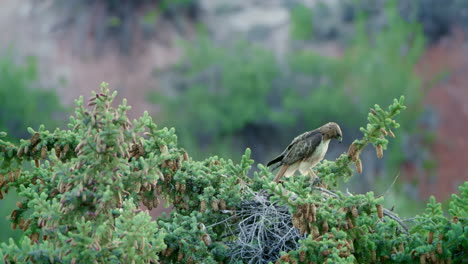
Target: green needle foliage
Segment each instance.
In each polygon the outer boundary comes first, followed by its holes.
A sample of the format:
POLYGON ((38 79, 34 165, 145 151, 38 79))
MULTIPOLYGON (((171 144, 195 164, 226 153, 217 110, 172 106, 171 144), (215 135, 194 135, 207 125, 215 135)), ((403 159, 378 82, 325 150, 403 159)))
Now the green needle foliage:
POLYGON ((279 263, 458 263, 463 260, 463 250, 467 245, 467 207, 468 183, 460 186, 461 196, 454 195, 447 218, 439 205, 432 198, 424 214, 407 221, 381 206, 383 197, 374 197, 373 193, 354 195, 336 190, 337 178, 348 178, 352 175, 350 165, 355 162, 359 171, 359 152, 368 144, 374 144, 379 156, 388 143, 387 138, 398 125, 393 119, 403 108, 403 98, 397 100, 385 111, 376 105, 369 115, 369 123, 363 130, 364 136, 352 144, 348 153, 341 156, 334 162, 323 162, 318 169, 318 180, 313 183, 305 176, 299 176, 286 180, 283 185, 272 183, 273 175, 262 164, 252 178, 248 176, 252 163, 248 148, 238 164, 215 156, 202 161, 195 161, 182 149, 178 147, 174 129, 159 128, 146 113, 140 119, 130 122, 125 113, 130 108, 125 101, 116 108, 111 105, 115 96, 104 83, 100 92, 92 94, 86 109, 82 98, 78 99, 75 115, 70 118, 69 129, 51 132, 42 127, 37 131, 30 129, 31 138, 16 144, 0 139, 0 198, 11 189, 16 190, 20 199, 10 217, 12 228, 21 228, 25 237, 17 244, 13 240, 0 246, 0 258, 7 263, 267 263, 271 261, 279 263), (153 220, 141 204, 150 209, 159 206, 159 198, 164 198, 173 208, 173 212, 153 220), (278 236, 276 231, 287 231, 285 236, 278 236), (247 235, 255 240, 244 240, 247 235))

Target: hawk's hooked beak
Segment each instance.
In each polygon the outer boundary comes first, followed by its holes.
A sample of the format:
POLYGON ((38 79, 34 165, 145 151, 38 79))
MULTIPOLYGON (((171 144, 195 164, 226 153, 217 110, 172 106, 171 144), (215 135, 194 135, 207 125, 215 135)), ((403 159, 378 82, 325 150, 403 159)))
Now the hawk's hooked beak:
POLYGON ((341 134, 339 134, 337 138, 341 144, 342 140, 343 139, 341 134))

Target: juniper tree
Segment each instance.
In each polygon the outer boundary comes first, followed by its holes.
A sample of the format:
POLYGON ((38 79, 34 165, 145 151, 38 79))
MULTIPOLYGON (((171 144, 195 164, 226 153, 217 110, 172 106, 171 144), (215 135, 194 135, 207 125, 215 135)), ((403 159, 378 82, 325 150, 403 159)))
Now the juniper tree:
POLYGON ((253 162, 248 148, 238 163, 215 156, 201 161, 193 160, 186 151, 178 146, 174 129, 158 128, 147 113, 137 120, 129 121, 126 114, 129 108, 124 100, 117 108, 112 105, 115 96, 104 83, 100 92, 92 95, 86 108, 82 98, 78 99, 74 117, 70 117, 69 129, 50 132, 42 126, 37 130, 29 129, 31 137, 16 144, 0 140, 0 198, 12 188, 21 197, 10 217, 11 228, 19 228, 24 231, 24 237, 18 244, 13 241, 1 245, 0 257, 7 263, 266 263, 269 261, 280 263, 427 263, 461 262, 467 243, 467 212, 468 182, 460 186, 460 196, 454 195, 449 207, 449 217, 445 216, 440 205, 432 198, 424 214, 410 219, 401 219, 394 213, 381 206, 383 197, 375 197, 372 192, 360 195, 340 192, 337 187, 339 178, 347 179, 352 176, 352 163, 359 173, 363 168, 358 154, 367 144, 374 144, 377 156, 381 156, 398 124, 394 119, 404 107, 403 99, 397 100, 386 111, 376 105, 369 114, 367 126, 362 129, 364 136, 352 144, 349 150, 335 161, 324 161, 317 169, 318 181, 311 183, 307 177, 298 176, 286 180, 282 185, 271 182, 274 176, 262 165, 249 177, 253 162), (152 220, 142 204, 150 209, 158 207, 161 198, 174 207, 171 213, 152 220))

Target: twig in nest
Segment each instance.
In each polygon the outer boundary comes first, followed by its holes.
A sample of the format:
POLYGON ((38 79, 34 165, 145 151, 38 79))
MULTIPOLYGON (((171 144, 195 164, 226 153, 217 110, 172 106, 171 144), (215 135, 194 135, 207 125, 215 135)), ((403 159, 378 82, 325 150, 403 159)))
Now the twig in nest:
POLYGON ((232 261, 240 260, 246 263, 259 264, 274 262, 280 257, 280 252, 294 250, 299 247, 299 239, 305 238, 292 224, 289 208, 285 206, 279 206, 270 202, 266 193, 255 193, 252 200, 246 201, 237 209, 234 215, 214 225, 223 224, 228 232, 227 237, 236 237, 236 240, 227 242, 231 249, 229 254, 232 261), (234 218, 239 219, 234 223, 229 220, 234 218))

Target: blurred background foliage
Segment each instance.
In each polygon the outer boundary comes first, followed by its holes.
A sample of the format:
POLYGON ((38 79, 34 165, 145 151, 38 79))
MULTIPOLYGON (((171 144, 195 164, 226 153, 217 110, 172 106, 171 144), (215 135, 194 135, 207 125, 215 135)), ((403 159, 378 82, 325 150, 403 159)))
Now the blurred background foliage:
MULTIPOLYGON (((154 102, 162 105, 162 114, 165 124, 171 123, 177 128, 178 134, 183 145, 200 157, 209 155, 217 152, 221 155, 233 157, 243 152, 250 133, 260 133, 263 128, 271 126, 275 115, 271 110, 270 98, 274 92, 274 82, 281 73, 280 68, 272 52, 242 40, 229 46, 219 46, 202 33, 194 42, 184 43, 185 57, 175 69, 174 75, 170 82, 171 86, 165 93, 159 92, 152 92, 151 97, 154 102), (239 138, 243 142, 238 142, 236 134, 239 138)), ((252 140, 260 140, 258 135, 252 140)))
MULTIPOLYGON (((396 6, 391 5, 386 8, 387 25, 373 35, 368 34, 366 27, 369 23, 364 13, 360 13, 355 23, 355 33, 341 56, 333 58, 312 50, 308 41, 313 38, 312 10, 304 6, 292 8, 291 45, 295 47, 282 59, 278 59, 269 50, 242 40, 231 45, 220 45, 202 33, 194 40, 183 44, 185 52, 180 64, 173 71, 166 91, 153 93, 151 97, 154 102, 163 106, 162 116, 167 125, 174 124, 181 138, 181 143, 199 155, 205 156, 219 152, 224 156, 235 157, 247 146, 252 146, 254 160, 266 162, 272 155, 269 145, 277 145, 272 150, 279 151, 295 133, 316 128, 326 122, 333 120, 346 127, 349 142, 359 131, 355 125, 374 104, 386 104, 389 99, 405 94, 410 110, 403 120, 404 133, 410 134, 415 132, 422 109, 421 81, 413 70, 424 48, 424 38, 420 25, 404 21, 398 14, 396 6)), ((399 165, 404 157, 393 157, 393 168, 399 165)), ((404 153, 400 148, 392 153, 404 153)))
POLYGON ((7 131, 12 139, 16 139, 23 138, 28 136, 27 127, 37 127, 41 124, 53 126, 57 126, 58 112, 65 109, 61 105, 58 97, 54 90, 44 90, 36 83, 38 79, 37 62, 34 57, 27 57, 23 59, 19 59, 11 49, 0 55, 0 131, 7 131))
MULTIPOLYGON (((329 121, 338 122, 344 129, 346 146, 360 134, 358 124, 363 123, 365 115, 374 104, 386 105, 389 99, 404 95, 409 109, 401 119, 402 129, 396 143, 392 144, 384 163, 376 160, 375 155, 367 155, 368 161, 377 165, 377 169, 365 171, 364 176, 354 177, 347 187, 358 192, 372 190, 392 196, 388 208, 396 204, 405 205, 398 209, 399 214, 414 214, 414 209, 422 206, 420 202, 408 203, 409 197, 403 191, 403 184, 391 185, 401 170, 401 165, 409 158, 405 149, 409 147, 402 139, 410 139, 430 132, 420 128, 421 115, 423 111, 421 81, 414 70, 425 47, 425 39, 420 23, 405 21, 398 13, 396 2, 392 2, 384 8, 385 24, 378 30, 368 29, 374 22, 362 7, 354 16, 354 34, 347 38, 343 54, 333 57, 322 54, 310 48, 316 33, 314 22, 314 10, 302 5, 291 8, 291 50, 282 58, 278 58, 266 48, 242 40, 228 45, 220 45, 201 30, 194 40, 183 42, 184 54, 178 65, 171 71, 163 73, 169 80, 165 90, 151 93, 151 101, 162 106, 161 118, 166 126, 175 126, 181 143, 196 157, 201 158, 216 154, 235 159, 247 147, 252 148, 252 157, 257 162, 267 162, 276 152, 281 152, 294 136, 305 131, 314 129, 329 121)), ((330 153, 327 158, 333 158, 346 149, 341 146, 335 146, 335 153, 330 153)), ((422 153, 428 153, 428 145, 419 145, 422 153)), ((417 159, 429 160, 431 155, 419 155, 417 159)))

